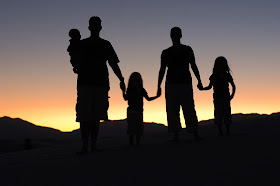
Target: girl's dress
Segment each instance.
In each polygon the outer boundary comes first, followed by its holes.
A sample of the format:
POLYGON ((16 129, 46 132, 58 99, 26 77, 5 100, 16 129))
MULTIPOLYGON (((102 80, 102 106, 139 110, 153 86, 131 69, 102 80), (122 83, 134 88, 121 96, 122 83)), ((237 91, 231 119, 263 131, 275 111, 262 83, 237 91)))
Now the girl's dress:
POLYGON ((232 76, 228 73, 224 74, 220 74, 216 75, 212 74, 209 79, 213 86, 214 91, 213 95, 214 105, 214 113, 215 119, 214 121, 216 125, 221 125, 224 123, 229 126, 232 122, 231 114, 230 97, 229 86, 229 82, 233 82, 233 80, 232 76))
POLYGON ((127 113, 127 117, 128 129, 127 131, 128 135, 137 135, 142 136, 144 127, 143 124, 143 97, 147 96, 147 93, 145 89, 143 88, 139 88, 141 89, 132 89, 128 90, 127 95, 128 104, 127 113))

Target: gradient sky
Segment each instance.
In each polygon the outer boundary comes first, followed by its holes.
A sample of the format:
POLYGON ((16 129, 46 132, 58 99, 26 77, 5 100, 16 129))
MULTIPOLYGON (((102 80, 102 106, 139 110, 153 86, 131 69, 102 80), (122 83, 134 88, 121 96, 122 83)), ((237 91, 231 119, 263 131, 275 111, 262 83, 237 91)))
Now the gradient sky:
MULTIPOLYGON (((280 88, 279 84, 280 76, 280 36, 279 12, 280 0, 235 0, 211 1, 204 0, 188 1, 184 0, 148 1, 126 1, 122 0, 114 1, 103 1, 39 0, 27 0, 23 1, 1 0, 0 11, 1 32, 0 37, 0 82, 1 86, 0 101, 0 116, 19 117, 39 125, 46 126, 66 131, 70 131, 79 127, 75 120, 76 86, 76 76, 73 72, 69 60, 69 56, 66 50, 69 43, 68 31, 72 28, 79 29, 83 38, 89 37, 88 20, 91 16, 99 16, 102 20, 103 29, 101 33, 101 37, 110 41, 115 49, 121 62, 119 64, 126 82, 132 72, 137 71, 141 73, 145 87, 150 96, 155 96, 160 62, 160 57, 162 50, 172 45, 169 35, 170 29, 175 26, 181 27, 183 34, 182 43, 189 45, 193 48, 200 73, 204 85, 208 85, 208 79, 211 74, 215 58, 222 55, 227 58, 237 87, 236 96, 232 102, 232 113, 270 113, 280 111, 280 88)), ((110 80, 111 86, 110 97, 109 119, 122 119, 126 118, 127 103, 123 100, 116 77, 110 68, 110 80)), ((195 88, 194 95, 198 119, 203 120, 213 118, 213 105, 212 90, 201 92, 195 88)), ((151 122, 166 123, 164 92, 160 98, 151 102, 144 102, 144 121, 151 122)), ((194 77, 193 82, 195 87, 197 82, 194 77)), ((164 90, 164 82, 161 88, 164 90)))

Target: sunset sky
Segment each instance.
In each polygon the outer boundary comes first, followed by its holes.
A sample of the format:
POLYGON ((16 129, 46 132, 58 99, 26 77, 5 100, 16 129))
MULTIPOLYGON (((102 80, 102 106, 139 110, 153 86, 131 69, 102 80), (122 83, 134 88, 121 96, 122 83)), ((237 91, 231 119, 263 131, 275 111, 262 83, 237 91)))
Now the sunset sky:
MULTIPOLYGON (((236 95, 232 102, 232 113, 265 113, 280 112, 280 61, 280 0, 274 0, 214 0, 210 1, 204 0, 171 0, 139 1, 133 0, 103 1, 91 0, 84 1, 64 0, 16 0, 2 0, 0 8, 0 61, 1 65, 0 72, 1 91, 0 96, 0 116, 18 117, 38 125, 46 126, 69 132, 80 127, 75 121, 76 85, 77 76, 73 73, 68 54, 66 50, 69 44, 68 30, 75 27, 81 31, 82 38, 89 37, 88 21, 91 16, 99 16, 102 20, 102 26, 101 37, 111 42, 121 62, 119 64, 126 82, 133 71, 141 72, 145 88, 150 96, 156 95, 158 73, 160 65, 160 57, 162 50, 172 45, 169 34, 171 28, 175 26, 181 27, 183 36, 181 42, 193 48, 203 84, 208 85, 215 58, 219 56, 225 56, 228 60, 237 89, 236 95)), ((109 119, 113 120, 126 118, 127 102, 123 101, 118 79, 109 68, 111 89, 109 93, 110 97, 109 119)), ((196 89, 197 80, 193 75, 194 95, 198 119, 203 120, 213 118, 213 90, 202 92, 196 89)), ((159 99, 150 102, 144 101, 144 121, 149 122, 166 123, 164 91, 159 99)), ((162 83, 162 90, 166 86, 162 83)))

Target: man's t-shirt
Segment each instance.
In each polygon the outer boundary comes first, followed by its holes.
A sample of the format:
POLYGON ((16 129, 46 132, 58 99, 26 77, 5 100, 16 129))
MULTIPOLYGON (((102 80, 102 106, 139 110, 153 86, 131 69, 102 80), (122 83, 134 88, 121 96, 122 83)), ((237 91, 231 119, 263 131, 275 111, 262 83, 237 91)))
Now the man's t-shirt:
POLYGON ((229 86, 229 82, 233 82, 233 80, 232 76, 228 73, 224 74, 218 74, 216 75, 212 74, 209 79, 213 86, 214 91, 213 96, 215 98, 228 98, 230 97, 229 86))
POLYGON ((94 39, 90 37, 85 39, 81 40, 81 62, 78 77, 78 86, 81 85, 91 85, 104 86, 108 86, 109 79, 109 75, 107 66, 106 62, 108 61, 109 64, 116 63, 120 62, 119 61, 119 60, 116 53, 113 48, 110 42, 101 38, 95 39, 94 39))
POLYGON ((192 49, 190 46, 182 45, 182 44, 178 46, 172 46, 167 49, 163 50, 163 51, 161 55, 161 62, 167 66, 168 67, 167 72, 166 80, 166 84, 188 84, 192 82, 191 74, 190 73, 189 68, 189 64, 193 61, 195 60, 194 54, 192 49))

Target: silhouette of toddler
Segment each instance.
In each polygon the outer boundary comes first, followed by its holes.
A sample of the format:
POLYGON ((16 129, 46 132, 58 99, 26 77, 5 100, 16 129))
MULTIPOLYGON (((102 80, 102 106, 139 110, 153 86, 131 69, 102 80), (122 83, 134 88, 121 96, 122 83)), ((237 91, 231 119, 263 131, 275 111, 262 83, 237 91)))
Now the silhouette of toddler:
POLYGON ((79 64, 80 60, 80 41, 81 37, 80 33, 78 29, 72 29, 69 31, 69 35, 71 39, 70 40, 69 39, 70 43, 67 49, 67 50, 69 53, 70 57, 70 61, 72 65, 74 73, 78 73, 79 64))

